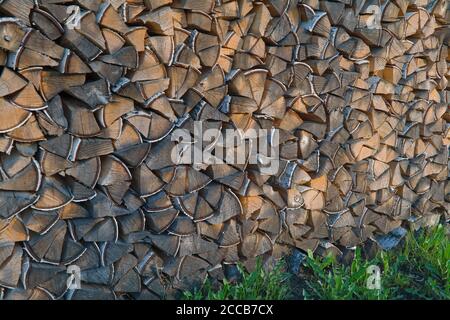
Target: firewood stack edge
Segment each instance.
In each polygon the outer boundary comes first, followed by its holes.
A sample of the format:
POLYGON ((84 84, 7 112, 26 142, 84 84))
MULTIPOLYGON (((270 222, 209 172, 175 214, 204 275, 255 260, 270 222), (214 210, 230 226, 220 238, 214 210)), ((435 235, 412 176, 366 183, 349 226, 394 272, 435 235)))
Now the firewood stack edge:
POLYGON ((341 256, 349 254, 358 246, 382 246, 382 240, 402 228, 428 226, 449 218, 450 186, 448 179, 449 112, 450 8, 448 0, 263 0, 0 0, 0 299, 172 299, 209 277, 220 280, 235 275, 237 262, 251 269, 258 258, 268 265, 295 250, 341 256), (200 121, 204 128, 231 129, 279 129, 279 168, 276 174, 267 174, 256 164, 213 164, 199 167, 171 162, 171 152, 178 142, 171 135, 178 127, 193 132, 194 122, 200 121), (75 288, 68 285, 74 265, 80 272, 81 287, 75 288))

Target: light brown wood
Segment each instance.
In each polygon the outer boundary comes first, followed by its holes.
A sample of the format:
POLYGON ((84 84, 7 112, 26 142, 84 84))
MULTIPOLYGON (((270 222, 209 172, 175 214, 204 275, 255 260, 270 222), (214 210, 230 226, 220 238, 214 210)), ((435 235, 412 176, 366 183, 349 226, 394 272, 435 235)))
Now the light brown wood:
MULTIPOLYGON (((236 270, 237 262, 250 267, 260 258, 266 266, 295 249, 321 255, 350 256, 356 246, 384 246, 382 239, 398 228, 428 226, 449 217, 448 146, 450 142, 448 25, 449 17, 447 1, 375 1, 321 0, 315 1, 186 0, 2 0, 0 4, 0 223, 0 298, 13 299, 119 299, 174 298, 208 276, 220 280, 236 270), (269 157, 259 154, 252 163, 250 148, 255 142, 245 141, 245 152, 233 145, 222 156, 243 156, 239 164, 227 159, 222 163, 181 163, 172 161, 174 149, 187 154, 195 147, 195 121, 201 122, 203 129, 240 130, 239 136, 251 135, 253 130, 267 130, 263 139, 278 150, 278 169, 268 174, 269 157), (67 266, 74 264, 82 268, 82 290, 67 290, 67 266), (174 132, 183 128, 192 141, 179 141, 174 132), (372 14, 372 5, 381 5, 381 20, 372 14), (275 141, 275 128, 280 141, 275 141)), ((225 145, 216 131, 200 151, 225 145)))

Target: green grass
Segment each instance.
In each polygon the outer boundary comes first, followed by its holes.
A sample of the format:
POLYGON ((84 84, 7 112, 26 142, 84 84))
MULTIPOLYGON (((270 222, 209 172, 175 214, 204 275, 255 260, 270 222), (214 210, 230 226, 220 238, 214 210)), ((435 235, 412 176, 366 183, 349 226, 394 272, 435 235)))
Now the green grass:
POLYGON ((381 251, 371 260, 364 260, 359 249, 355 250, 355 256, 350 265, 339 264, 334 257, 328 256, 324 258, 314 257, 310 252, 304 262, 301 277, 291 276, 286 272, 285 264, 281 262, 271 271, 267 273, 259 262, 254 272, 246 272, 240 265, 241 281, 235 283, 231 283, 225 280, 220 288, 215 288, 208 279, 200 290, 184 293, 184 299, 200 300, 204 299, 213 300, 266 300, 270 299, 281 300, 290 298, 297 299, 325 299, 329 300, 350 299, 366 300, 373 299, 381 300, 390 299, 450 299, 450 242, 444 226, 440 225, 436 228, 407 235, 402 246, 395 250, 389 251, 381 251), (370 266, 376 266, 380 268, 381 274, 380 289, 368 289, 367 284, 370 275, 367 271, 370 266), (293 287, 302 287, 300 295, 293 287))
POLYGON ((287 298, 289 293, 289 275, 283 271, 284 265, 281 261, 270 271, 265 271, 260 261, 258 261, 256 266, 255 271, 248 273, 240 264, 238 267, 241 277, 240 281, 236 283, 231 283, 224 279, 221 289, 215 290, 212 282, 208 279, 200 289, 192 292, 185 292, 183 298, 187 300, 283 300, 287 298))
POLYGON ((362 260, 360 250, 356 250, 354 258, 350 266, 339 265, 334 258, 330 256, 320 259, 316 258, 309 254, 305 262, 306 270, 306 285, 303 293, 304 299, 393 299, 450 299, 450 243, 443 226, 426 231, 422 231, 417 234, 409 233, 406 237, 404 245, 396 250, 386 252, 380 251, 373 260, 362 260), (371 266, 378 266, 381 271, 381 289, 367 289, 367 282, 370 275, 367 270, 371 266))

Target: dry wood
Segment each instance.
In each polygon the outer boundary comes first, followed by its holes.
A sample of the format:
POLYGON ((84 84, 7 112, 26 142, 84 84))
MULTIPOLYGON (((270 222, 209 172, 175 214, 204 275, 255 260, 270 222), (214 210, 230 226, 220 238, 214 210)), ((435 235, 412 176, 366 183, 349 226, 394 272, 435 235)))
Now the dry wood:
MULTIPOLYGON (((323 254, 348 255, 357 245, 383 245, 379 237, 411 223, 415 227, 435 224, 440 218, 449 219, 450 187, 448 176, 450 51, 448 1, 376 1, 124 0, 4 0, 0 2, 0 296, 9 299, 150 299, 177 298, 181 289, 202 282, 207 275, 219 280, 236 271, 238 261, 251 267, 259 257, 266 265, 295 249, 323 254), (279 170, 267 175, 264 156, 254 165, 246 149, 243 163, 201 164, 172 163, 171 153, 181 142, 173 138, 174 129, 182 128, 194 135, 194 121, 200 121, 204 129, 279 130, 279 170), (82 289, 67 289, 68 265, 81 267, 82 289), (381 5, 381 21, 374 21, 370 5, 381 5)), ((227 155, 239 155, 238 148, 229 148, 227 155)), ((222 144, 216 134, 213 144, 222 144)))

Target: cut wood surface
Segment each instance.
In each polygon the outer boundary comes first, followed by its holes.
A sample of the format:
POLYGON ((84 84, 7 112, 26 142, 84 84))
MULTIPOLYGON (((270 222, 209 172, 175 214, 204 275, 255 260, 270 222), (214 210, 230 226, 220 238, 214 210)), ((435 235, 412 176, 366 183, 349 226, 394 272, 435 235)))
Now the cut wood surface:
POLYGON ((220 280, 235 273, 239 261, 251 269, 259 257, 268 266, 294 250, 343 256, 352 253, 357 246, 383 246, 381 239, 398 228, 428 226, 450 218, 449 147, 450 93, 450 6, 448 0, 200 0, 4 0, 0 2, 0 299, 171 299, 179 297, 182 291, 202 283, 207 276, 220 280), (201 121, 204 128, 229 129, 279 129, 280 168, 276 174, 267 174, 263 160, 258 164, 249 164, 247 153, 243 164, 190 165, 171 162, 171 152, 181 142, 171 138, 175 129, 182 128, 194 133, 194 121, 201 121), (68 287, 73 265, 80 269, 81 288, 68 287))

